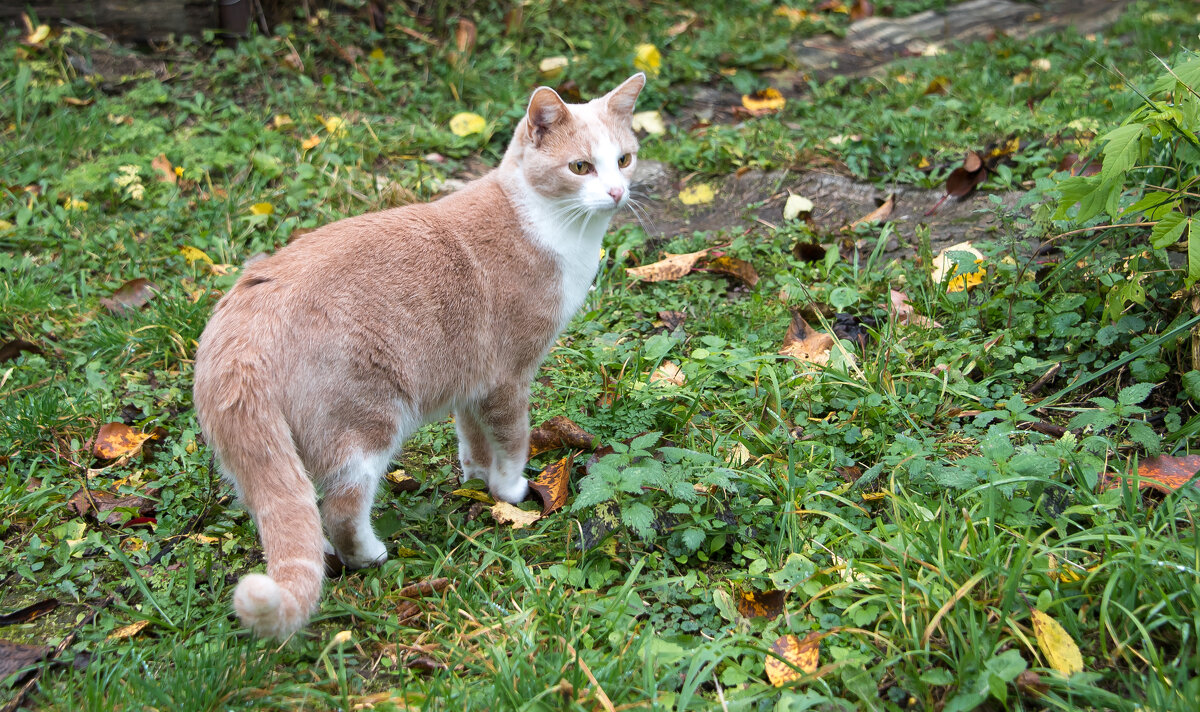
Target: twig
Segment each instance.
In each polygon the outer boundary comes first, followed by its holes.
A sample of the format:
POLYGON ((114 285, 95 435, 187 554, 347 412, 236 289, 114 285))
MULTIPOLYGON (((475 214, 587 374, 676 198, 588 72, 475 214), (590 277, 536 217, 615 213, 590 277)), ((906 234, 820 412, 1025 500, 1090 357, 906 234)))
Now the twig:
POLYGON ((1038 392, 1057 375, 1063 365, 1059 362, 1050 367, 1047 371, 1026 389, 1027 395, 1034 395, 1038 392))
POLYGON ((571 644, 563 640, 568 652, 575 660, 581 669, 594 687, 596 696, 602 706, 606 712, 615 712, 614 706, 611 700, 604 691, 596 678, 590 669, 571 644))
POLYGON ((1159 221, 1144 221, 1136 223, 1110 224, 1100 225, 1082 228, 1058 234, 1043 241, 1043 244, 1048 243, 1061 238, 1077 234, 1099 230, 1112 228, 1131 227, 1151 227, 1157 225, 1159 221))

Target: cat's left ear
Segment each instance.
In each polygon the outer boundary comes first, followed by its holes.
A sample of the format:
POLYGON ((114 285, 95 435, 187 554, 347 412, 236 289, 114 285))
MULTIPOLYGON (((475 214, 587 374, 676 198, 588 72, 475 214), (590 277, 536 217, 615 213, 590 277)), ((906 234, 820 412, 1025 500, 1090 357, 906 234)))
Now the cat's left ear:
POLYGON ((631 115, 639 95, 646 82, 646 74, 639 72, 628 79, 605 96, 606 105, 610 112, 619 115, 631 115))

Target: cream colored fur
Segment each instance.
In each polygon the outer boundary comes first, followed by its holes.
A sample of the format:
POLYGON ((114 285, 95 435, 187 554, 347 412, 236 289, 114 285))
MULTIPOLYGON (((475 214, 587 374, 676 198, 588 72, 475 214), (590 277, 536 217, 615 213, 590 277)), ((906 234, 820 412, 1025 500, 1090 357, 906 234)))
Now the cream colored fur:
POLYGON ((627 203, 638 143, 630 127, 633 106, 645 80, 639 73, 605 96, 583 105, 568 105, 545 86, 534 93, 499 168, 441 200, 345 219, 307 234, 269 258, 253 263, 218 305, 201 338, 195 365, 195 403, 203 432, 260 530, 268 573, 245 575, 234 593, 234 605, 244 624, 261 636, 286 637, 304 626, 320 601, 326 540, 350 568, 384 562, 387 549, 374 533, 368 519, 377 483, 404 441, 422 424, 454 411, 464 476, 484 479, 495 498, 515 502, 525 498, 529 383, 559 332, 583 302, 598 267, 601 240, 613 214, 627 203), (586 160, 594 170, 578 176, 568 166, 586 160))

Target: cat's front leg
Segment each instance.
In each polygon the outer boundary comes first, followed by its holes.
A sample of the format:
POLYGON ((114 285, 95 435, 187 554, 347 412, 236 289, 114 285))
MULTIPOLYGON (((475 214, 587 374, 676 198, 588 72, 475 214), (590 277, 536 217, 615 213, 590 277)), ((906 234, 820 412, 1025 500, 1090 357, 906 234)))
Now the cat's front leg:
POLYGON ((492 461, 492 450, 483 426, 471 407, 463 407, 455 410, 455 425, 458 438, 459 459, 462 469, 461 482, 465 484, 469 480, 478 479, 488 482, 492 461))
POLYGON ((528 384, 513 385, 509 384, 495 389, 478 404, 478 414, 479 422, 490 436, 489 441, 492 448, 492 460, 487 479, 489 490, 496 499, 514 503, 522 501, 528 492, 528 482, 523 475, 529 449, 528 384))

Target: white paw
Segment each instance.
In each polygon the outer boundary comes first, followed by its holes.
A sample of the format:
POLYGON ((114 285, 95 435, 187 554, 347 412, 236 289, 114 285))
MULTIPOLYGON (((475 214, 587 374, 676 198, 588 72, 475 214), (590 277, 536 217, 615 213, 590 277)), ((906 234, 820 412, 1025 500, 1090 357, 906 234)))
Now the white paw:
POLYGON ((476 479, 481 480, 486 482, 488 478, 488 468, 475 464, 462 464, 462 474, 459 481, 464 484, 471 480, 476 479))
POLYGON ((386 545, 376 537, 361 544, 357 551, 339 553, 339 557, 348 568, 355 569, 367 568, 380 565, 388 559, 386 545))
POLYGON ((518 477, 502 482, 495 482, 489 483, 489 489, 492 495, 496 499, 515 504, 524 500, 529 490, 529 484, 527 479, 523 477, 518 477))

